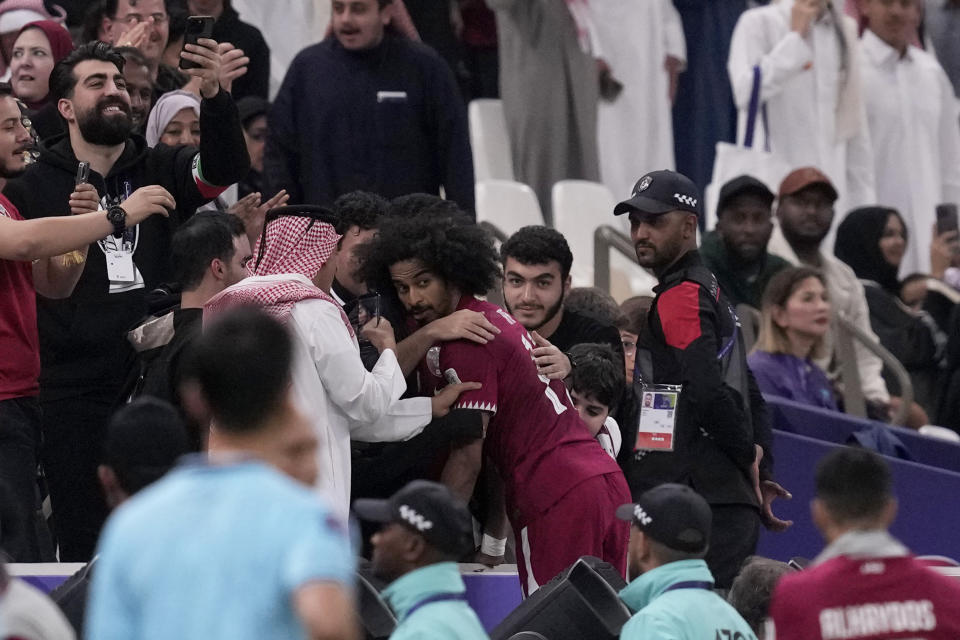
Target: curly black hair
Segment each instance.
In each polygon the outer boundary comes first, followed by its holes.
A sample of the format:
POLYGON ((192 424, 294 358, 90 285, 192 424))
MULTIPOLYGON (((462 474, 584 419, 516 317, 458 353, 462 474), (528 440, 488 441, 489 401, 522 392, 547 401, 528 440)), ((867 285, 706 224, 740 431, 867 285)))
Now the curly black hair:
POLYGON ((389 291, 393 288, 389 272, 390 266, 405 260, 417 259, 446 283, 455 287, 464 295, 483 295, 494 287, 500 275, 500 266, 493 239, 484 229, 472 224, 465 224, 462 213, 458 215, 427 214, 409 218, 385 218, 382 222, 377 236, 357 249, 360 266, 358 277, 374 290, 389 291))
POLYGON ((424 193, 412 193, 396 197, 391 201, 389 215, 393 217, 410 218, 425 214, 444 215, 466 215, 454 201, 446 200, 436 195, 424 193))
POLYGON ((337 226, 337 232, 342 235, 353 226, 357 226, 362 230, 369 230, 378 228, 381 218, 387 214, 391 203, 381 196, 373 193, 362 191, 354 191, 338 196, 333 205, 333 210, 339 218, 339 222, 337 226))
POLYGON ((613 412, 623 392, 625 384, 625 371, 622 363, 609 345, 597 343, 583 343, 573 346, 567 353, 573 365, 573 369, 567 381, 571 389, 582 394, 593 396, 596 401, 606 406, 613 412))
POLYGON ((503 264, 507 258, 512 258, 524 265, 532 265, 545 264, 551 261, 555 261, 559 263, 561 270, 561 275, 564 280, 568 277, 572 264, 573 256, 565 237, 559 232, 546 226, 532 225, 521 228, 510 237, 501 247, 500 252, 503 264))

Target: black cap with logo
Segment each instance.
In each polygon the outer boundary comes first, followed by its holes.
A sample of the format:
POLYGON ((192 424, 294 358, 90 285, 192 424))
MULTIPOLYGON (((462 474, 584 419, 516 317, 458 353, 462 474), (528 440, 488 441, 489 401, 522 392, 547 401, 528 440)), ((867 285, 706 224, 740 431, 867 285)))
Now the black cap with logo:
POLYGON ((613 214, 618 215, 635 211, 657 215, 676 210, 686 211, 701 216, 701 197, 699 189, 689 178, 677 172, 668 170, 661 170, 648 173, 639 179, 634 187, 631 198, 616 205, 613 214))
POLYGON ((669 483, 660 485, 643 493, 637 502, 621 505, 615 513, 619 519, 628 521, 653 539, 671 549, 691 553, 699 553, 705 551, 709 542, 712 519, 712 513, 706 501, 690 487, 678 484, 669 483))
POLYGON ((472 517, 466 505, 454 495, 445 485, 424 480, 414 480, 386 500, 358 499, 353 503, 353 511, 363 520, 382 523, 396 522, 419 534, 432 546, 442 551, 460 556, 474 548, 472 517))

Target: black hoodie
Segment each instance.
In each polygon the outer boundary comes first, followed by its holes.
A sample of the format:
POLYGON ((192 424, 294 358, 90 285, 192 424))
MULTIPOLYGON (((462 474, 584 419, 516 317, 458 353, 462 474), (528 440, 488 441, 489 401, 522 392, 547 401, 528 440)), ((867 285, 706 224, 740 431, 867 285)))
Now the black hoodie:
MULTIPOLYGON (((127 238, 136 244, 132 259, 143 279, 143 287, 111 294, 104 252, 96 242, 90 246, 85 269, 71 297, 63 300, 52 300, 38 296, 38 318, 42 364, 41 383, 45 391, 62 392, 105 385, 119 386, 123 376, 124 333, 146 314, 145 294, 170 277, 170 242, 175 229, 200 206, 212 199, 210 185, 229 185, 244 178, 249 169, 249 160, 236 107, 228 93, 221 91, 215 98, 202 100, 200 120, 202 135, 198 163, 203 180, 199 187, 194 175, 194 159, 198 156, 196 147, 159 145, 149 149, 141 136, 132 137, 106 178, 91 169, 89 182, 96 187, 105 207, 119 203, 139 187, 158 183, 172 194, 178 206, 167 218, 155 215, 128 232, 127 238)), ((25 218, 70 214, 68 201, 74 185, 78 162, 67 134, 53 138, 43 145, 39 161, 5 187, 4 193, 25 218)))

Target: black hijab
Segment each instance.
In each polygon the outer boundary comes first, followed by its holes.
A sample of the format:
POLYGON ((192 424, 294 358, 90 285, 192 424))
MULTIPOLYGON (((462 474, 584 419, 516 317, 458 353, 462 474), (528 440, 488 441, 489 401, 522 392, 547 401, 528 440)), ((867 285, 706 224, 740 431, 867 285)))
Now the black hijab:
POLYGON ((907 228, 902 218, 896 210, 886 207, 872 206, 859 208, 850 212, 838 227, 835 245, 835 255, 854 270, 858 278, 876 282, 892 294, 897 295, 899 288, 899 282, 897 276, 898 267, 888 263, 882 254, 879 243, 890 215, 897 216, 904 228, 905 240, 907 235, 907 228))

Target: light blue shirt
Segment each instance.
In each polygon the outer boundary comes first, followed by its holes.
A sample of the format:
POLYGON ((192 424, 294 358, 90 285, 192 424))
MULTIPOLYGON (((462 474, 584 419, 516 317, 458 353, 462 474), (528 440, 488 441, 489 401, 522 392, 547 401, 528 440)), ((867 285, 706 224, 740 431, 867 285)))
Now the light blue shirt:
POLYGON ((466 589, 456 563, 446 562, 426 566, 403 575, 388 586, 382 594, 398 617, 398 624, 389 640, 489 640, 476 614, 464 599, 433 601, 418 607, 426 599, 442 594, 464 595, 466 589))
POLYGON ((181 466, 122 506, 109 520, 100 541, 87 612, 86 637, 92 640, 144 640, 176 638, 180 640, 258 640, 303 638, 307 636, 293 609, 293 594, 306 583, 323 580, 352 588, 355 558, 344 527, 312 492, 262 463, 249 461, 221 466, 198 463, 181 466))
POLYGON ((696 588, 668 589, 673 585, 683 582, 703 582, 713 585, 714 580, 704 560, 684 560, 663 565, 641 575, 620 592, 620 599, 636 612, 625 625, 620 632, 620 640, 692 640, 721 638, 733 640, 757 640, 751 628, 735 609, 710 589, 696 588))

